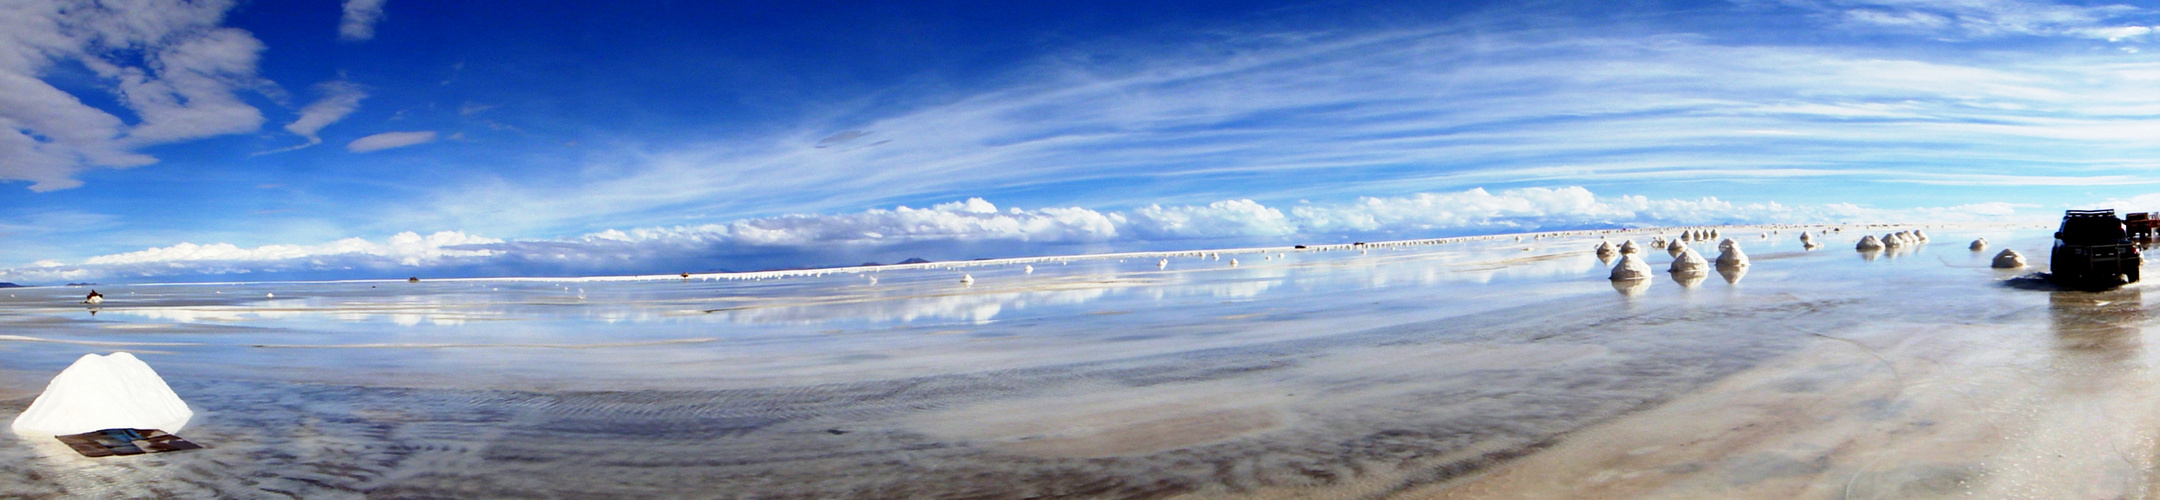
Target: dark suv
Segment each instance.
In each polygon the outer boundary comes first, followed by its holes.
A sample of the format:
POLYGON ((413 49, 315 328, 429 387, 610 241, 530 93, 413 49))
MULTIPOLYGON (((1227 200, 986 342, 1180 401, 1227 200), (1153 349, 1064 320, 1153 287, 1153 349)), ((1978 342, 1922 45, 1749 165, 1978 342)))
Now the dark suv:
POLYGON ((2138 248, 2129 237, 2123 221, 2117 217, 2112 209, 2099 210, 2068 210, 2056 235, 2051 257, 2051 278, 2059 284, 2080 288, 2109 287, 2138 281, 2142 259, 2138 248))

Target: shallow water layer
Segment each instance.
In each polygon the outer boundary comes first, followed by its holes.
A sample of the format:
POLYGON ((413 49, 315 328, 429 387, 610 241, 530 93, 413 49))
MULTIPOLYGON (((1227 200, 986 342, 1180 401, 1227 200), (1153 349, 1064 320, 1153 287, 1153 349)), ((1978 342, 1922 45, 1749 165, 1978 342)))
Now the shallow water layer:
POLYGON ((2030 270, 1990 270, 1993 252, 2011 247, 2044 264, 2048 232, 2031 228, 1930 228, 1933 243, 1878 253, 1855 252, 1852 241, 1889 229, 1852 227, 1826 235, 1824 249, 1802 250, 1793 229, 1727 229, 1755 259, 1747 269, 1680 277, 1662 272, 1673 259, 1650 250, 1653 281, 1614 284, 1589 235, 1309 252, 1096 260, 747 280, 513 281, 99 286, 109 301, 91 309, 76 288, 12 289, 0 296, 0 418, 13 419, 58 370, 83 353, 129 350, 157 368, 198 414, 181 434, 209 449, 133 457, 83 459, 49 439, 0 433, 0 496, 783 497, 1224 497, 2001 496, 2146 496, 2156 453, 2153 378, 2142 339, 2149 323, 2140 287, 2091 294, 2005 284, 2030 270), (1965 249, 1979 235, 1998 243, 1984 253, 1965 249))

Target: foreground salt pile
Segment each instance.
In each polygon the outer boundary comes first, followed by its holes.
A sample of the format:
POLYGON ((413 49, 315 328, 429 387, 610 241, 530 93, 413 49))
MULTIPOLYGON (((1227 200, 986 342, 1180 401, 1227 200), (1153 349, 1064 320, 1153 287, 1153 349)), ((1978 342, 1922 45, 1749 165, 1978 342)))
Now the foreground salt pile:
POLYGON ((44 391, 13 423, 12 430, 22 436, 53 436, 77 434, 107 429, 156 429, 177 433, 192 417, 192 411, 149 366, 127 352, 119 352, 106 356, 86 354, 55 377, 44 391))
POLYGON ((1871 234, 1863 237, 1856 245, 1856 249, 1861 251, 1882 250, 1884 247, 1884 243, 1871 234))
POLYGON ((1642 252, 1641 247, 1636 244, 1632 239, 1623 242, 1619 249, 1622 254, 1639 254, 1642 252))
POLYGON ((1741 267, 1750 265, 1749 260, 1736 241, 1731 239, 1724 239, 1719 246, 1721 252, 1717 260, 1717 266, 1722 267, 1741 267))
POLYGON ((1709 267, 1708 261, 1698 254, 1693 249, 1683 247, 1669 269, 1673 273, 1706 273, 1709 267))
POLYGON ((1992 267, 2002 269, 2012 269, 2025 267, 2027 263, 2024 257, 2019 253, 2009 249, 2005 249, 1993 258, 1992 267))
POLYGON ((1678 239, 1674 239, 1665 247, 1669 255, 1676 258, 1689 249, 1687 245, 1678 239))
POLYGON ((1642 280, 1648 278, 1650 274, 1650 269, 1637 252, 1627 252, 1622 255, 1618 264, 1614 267, 1610 276, 1610 280, 1642 280))

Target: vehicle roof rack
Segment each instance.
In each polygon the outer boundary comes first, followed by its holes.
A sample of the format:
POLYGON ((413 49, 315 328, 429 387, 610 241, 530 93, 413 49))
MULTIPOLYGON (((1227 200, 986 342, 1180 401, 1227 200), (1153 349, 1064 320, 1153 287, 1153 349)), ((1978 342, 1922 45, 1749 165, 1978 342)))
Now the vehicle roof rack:
POLYGON ((2066 210, 2066 217, 2093 216, 2115 216, 2114 209, 2097 209, 2095 210, 2066 210))

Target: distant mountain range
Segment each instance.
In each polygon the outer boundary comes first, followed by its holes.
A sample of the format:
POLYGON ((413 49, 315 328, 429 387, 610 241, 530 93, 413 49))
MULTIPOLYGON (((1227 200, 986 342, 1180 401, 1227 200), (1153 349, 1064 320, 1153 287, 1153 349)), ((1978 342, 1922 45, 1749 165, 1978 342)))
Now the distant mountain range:
POLYGON ((0 282, 0 288, 20 288, 25 286, 9 282, 0 282))

